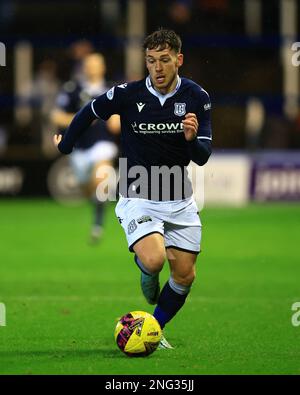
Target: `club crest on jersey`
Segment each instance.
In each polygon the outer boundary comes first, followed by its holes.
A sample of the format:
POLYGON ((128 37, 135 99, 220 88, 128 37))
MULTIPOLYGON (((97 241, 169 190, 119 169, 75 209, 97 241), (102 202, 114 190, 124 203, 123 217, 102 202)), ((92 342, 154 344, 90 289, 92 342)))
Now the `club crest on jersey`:
POLYGON ((112 87, 109 91, 107 91, 106 95, 109 100, 112 100, 114 95, 114 89, 116 88, 112 87))
POLYGON ((131 234, 137 229, 137 225, 134 219, 130 221, 128 225, 128 232, 129 236, 131 234))
POLYGON ((174 103, 174 114, 178 116, 182 116, 186 114, 186 103, 174 103))

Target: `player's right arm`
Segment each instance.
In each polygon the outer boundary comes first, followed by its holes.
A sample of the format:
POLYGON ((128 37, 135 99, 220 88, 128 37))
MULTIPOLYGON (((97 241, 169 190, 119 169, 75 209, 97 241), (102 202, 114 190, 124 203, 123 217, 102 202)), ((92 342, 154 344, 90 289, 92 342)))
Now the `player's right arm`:
POLYGON ((100 118, 106 121, 114 114, 119 114, 123 99, 125 89, 114 87, 105 94, 102 95, 93 100, 86 105, 78 112, 75 115, 63 136, 54 138, 54 143, 62 154, 68 154, 72 152, 74 146, 80 137, 92 123, 96 119, 100 118))

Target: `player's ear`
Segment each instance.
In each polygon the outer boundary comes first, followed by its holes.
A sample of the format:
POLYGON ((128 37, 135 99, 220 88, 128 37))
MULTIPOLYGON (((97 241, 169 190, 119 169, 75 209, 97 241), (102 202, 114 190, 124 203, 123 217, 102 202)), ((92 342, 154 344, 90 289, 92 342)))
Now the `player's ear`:
POLYGON ((182 55, 181 53, 177 55, 177 66, 180 67, 183 65, 183 53, 182 55))

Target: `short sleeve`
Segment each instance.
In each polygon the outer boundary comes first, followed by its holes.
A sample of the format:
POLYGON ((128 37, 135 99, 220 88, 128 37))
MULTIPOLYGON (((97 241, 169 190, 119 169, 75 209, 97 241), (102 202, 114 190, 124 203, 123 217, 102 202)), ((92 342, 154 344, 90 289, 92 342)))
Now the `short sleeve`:
POLYGON ((115 86, 110 89, 104 94, 99 96, 91 102, 91 107, 93 112, 96 117, 105 120, 109 119, 113 114, 120 114, 122 110, 123 106, 124 100, 127 94, 127 84, 123 84, 121 85, 115 86))
POLYGON ((198 133, 197 139, 212 140, 211 113, 211 102, 209 94, 203 89, 199 87, 196 94, 197 100, 197 116, 199 124, 198 133))

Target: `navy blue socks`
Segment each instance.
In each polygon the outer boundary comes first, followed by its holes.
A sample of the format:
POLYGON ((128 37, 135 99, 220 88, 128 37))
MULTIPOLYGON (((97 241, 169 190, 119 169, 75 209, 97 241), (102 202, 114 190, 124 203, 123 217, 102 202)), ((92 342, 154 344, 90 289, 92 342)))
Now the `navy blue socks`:
POLYGON ((190 290, 190 286, 184 286, 176 283, 171 276, 169 280, 165 285, 160 294, 157 306, 154 312, 154 316, 160 324, 161 328, 163 329, 166 323, 170 321, 182 307, 190 290))

